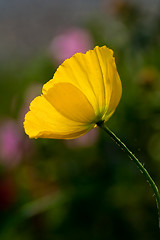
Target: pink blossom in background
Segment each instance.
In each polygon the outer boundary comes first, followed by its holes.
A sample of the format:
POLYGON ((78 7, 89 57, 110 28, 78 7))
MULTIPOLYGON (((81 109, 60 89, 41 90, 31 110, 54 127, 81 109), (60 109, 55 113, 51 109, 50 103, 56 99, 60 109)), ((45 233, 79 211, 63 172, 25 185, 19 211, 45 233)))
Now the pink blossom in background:
POLYGON ((66 145, 70 148, 82 148, 89 147, 93 145, 98 141, 99 137, 99 132, 97 128, 95 128, 91 130, 86 134, 76 139, 71 140, 67 140, 65 141, 66 145))
POLYGON ((76 53, 79 52, 85 53, 87 50, 91 49, 93 45, 93 41, 92 37, 88 31, 84 29, 78 28, 71 28, 61 33, 63 34, 58 35, 52 40, 51 45, 49 50, 51 55, 53 59, 57 64, 61 64, 65 59, 69 58, 76 53))
POLYGON ((28 146, 27 140, 26 140, 22 130, 16 121, 11 119, 9 120, 7 119, 0 124, 0 164, 6 167, 12 167, 18 164, 27 150, 28 146))

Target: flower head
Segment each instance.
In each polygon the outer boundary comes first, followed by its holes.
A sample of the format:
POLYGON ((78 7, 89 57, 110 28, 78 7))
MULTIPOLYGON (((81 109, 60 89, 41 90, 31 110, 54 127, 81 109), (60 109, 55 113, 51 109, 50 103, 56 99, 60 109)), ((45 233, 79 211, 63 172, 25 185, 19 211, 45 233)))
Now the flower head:
POLYGON ((112 51, 105 46, 101 47, 96 46, 93 50, 86 51, 86 54, 80 53, 75 54, 71 58, 64 61, 57 70, 52 79, 43 86, 42 92, 41 96, 36 97, 30 104, 30 111, 26 114, 24 124, 25 131, 29 136, 31 138, 46 138, 69 139, 76 138, 86 133, 91 129, 97 126, 98 122, 103 121, 107 121, 114 112, 121 98, 122 90, 121 82, 117 71, 112 51))

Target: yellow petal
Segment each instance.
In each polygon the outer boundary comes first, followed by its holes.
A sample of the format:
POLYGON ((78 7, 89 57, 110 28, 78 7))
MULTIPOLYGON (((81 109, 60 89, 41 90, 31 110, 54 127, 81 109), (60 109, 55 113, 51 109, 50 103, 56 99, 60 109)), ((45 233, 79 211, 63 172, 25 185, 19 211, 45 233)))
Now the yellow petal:
POLYGON ((47 93, 49 89, 53 87, 53 85, 59 83, 66 82, 70 83, 75 86, 86 96, 88 100, 92 105, 96 115, 100 118, 104 115, 106 108, 106 101, 107 103, 110 101, 105 99, 110 99, 110 80, 108 80, 108 59, 112 59, 112 51, 105 46, 101 48, 97 47, 93 50, 89 50, 86 54, 78 53, 73 56, 69 59, 65 60, 63 64, 58 68, 52 80, 45 84, 43 88, 43 94, 47 93), (99 51, 106 57, 104 58, 98 55, 99 51), (107 92, 105 91, 107 87, 107 92))
POLYGON ((103 120, 107 121, 111 116, 114 112, 120 100, 122 93, 122 88, 121 81, 118 74, 115 62, 115 57, 114 59, 112 50, 107 51, 106 47, 105 46, 100 48, 96 46, 95 50, 97 54, 100 64, 103 74, 104 78, 105 92, 105 103, 106 107, 104 117, 103 115, 103 120))
POLYGON ((92 128, 93 128, 94 124, 84 124, 79 122, 73 121, 65 117, 58 112, 46 99, 42 94, 41 96, 37 97, 32 101, 30 106, 30 110, 26 115, 25 117, 24 126, 26 134, 28 134, 30 138, 47 138, 66 139, 70 139, 78 137, 85 134, 86 133, 92 128))
POLYGON ((110 79, 112 79, 111 85, 112 87, 111 91, 111 95, 108 108, 106 112, 105 116, 104 118, 106 122, 111 116, 114 112, 121 98, 122 94, 122 86, 120 78, 116 68, 116 65, 114 59, 111 63, 110 67, 109 72, 110 79))
POLYGON ((66 83, 62 82, 63 83, 55 83, 48 91, 44 93, 44 97, 50 102, 57 111, 67 118, 71 119, 71 120, 83 123, 90 123, 95 119, 95 115, 94 110, 92 106, 84 94, 76 87, 70 83, 66 83))

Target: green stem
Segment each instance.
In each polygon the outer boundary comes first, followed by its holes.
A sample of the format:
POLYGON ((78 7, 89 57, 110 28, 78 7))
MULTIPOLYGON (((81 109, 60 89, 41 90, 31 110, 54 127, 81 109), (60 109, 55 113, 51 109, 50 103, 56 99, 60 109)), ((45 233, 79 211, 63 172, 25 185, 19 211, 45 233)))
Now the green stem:
POLYGON ((147 181, 151 186, 152 188, 156 199, 158 212, 159 226, 160 229, 160 196, 159 191, 155 183, 148 172, 141 163, 127 147, 110 129, 104 125, 104 122, 100 122, 96 124, 98 126, 104 130, 116 143, 123 151, 127 153, 130 158, 134 161, 137 166, 144 175, 147 181))

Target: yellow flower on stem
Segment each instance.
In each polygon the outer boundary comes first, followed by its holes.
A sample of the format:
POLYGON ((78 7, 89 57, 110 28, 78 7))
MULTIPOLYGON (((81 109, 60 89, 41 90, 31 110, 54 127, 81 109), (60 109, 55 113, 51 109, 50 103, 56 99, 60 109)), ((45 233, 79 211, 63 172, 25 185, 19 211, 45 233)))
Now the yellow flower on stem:
POLYGON ((123 150, 124 150, 135 163, 151 186, 156 197, 159 220, 159 228, 160 226, 160 196, 158 188, 148 172, 143 165, 128 148, 109 128, 105 126, 105 123, 114 112, 120 100, 122 92, 121 82, 117 71, 112 51, 105 46, 101 47, 96 47, 85 54, 79 53, 75 54, 71 58, 64 61, 57 70, 53 78, 43 86, 42 92, 41 96, 36 97, 30 104, 30 111, 25 115, 24 127, 26 134, 28 134, 30 138, 45 138, 68 139, 73 139, 85 134, 94 127, 98 126, 106 132, 118 145, 123 150))
POLYGON ((45 138, 68 139, 76 138, 86 133, 93 128, 96 127, 99 122, 107 121, 114 112, 121 98, 122 90, 121 82, 117 71, 113 55, 113 51, 105 46, 101 47, 96 46, 93 50, 86 51, 86 54, 78 53, 74 55, 69 59, 65 60, 59 67, 51 80, 44 85, 43 87, 41 96, 36 97, 30 104, 30 111, 26 114, 24 124, 25 131, 29 136, 31 138, 45 138))

